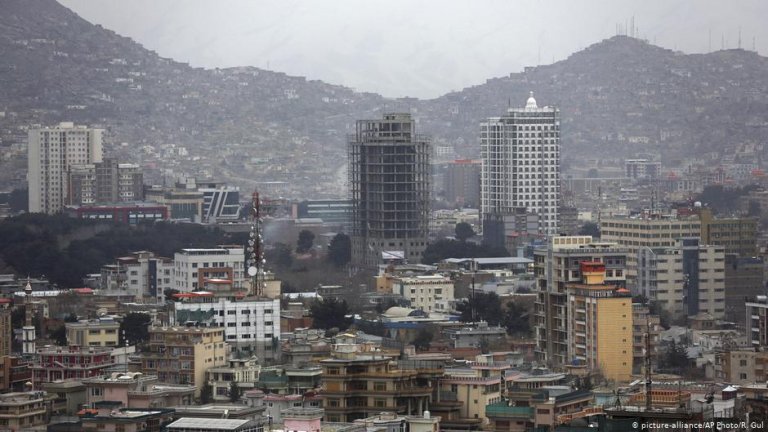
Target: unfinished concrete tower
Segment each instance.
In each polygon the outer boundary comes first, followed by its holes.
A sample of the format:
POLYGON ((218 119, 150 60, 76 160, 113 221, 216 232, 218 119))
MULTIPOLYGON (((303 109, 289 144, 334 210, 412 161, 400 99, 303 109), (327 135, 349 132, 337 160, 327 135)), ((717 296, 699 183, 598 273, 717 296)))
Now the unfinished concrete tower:
POLYGON ((428 137, 415 134, 415 123, 409 114, 395 113, 385 114, 381 120, 359 120, 356 124, 356 133, 349 137, 349 184, 353 206, 352 255, 355 266, 372 267, 392 259, 396 260, 401 257, 411 263, 419 263, 427 243, 430 199, 430 161, 431 147, 428 137))

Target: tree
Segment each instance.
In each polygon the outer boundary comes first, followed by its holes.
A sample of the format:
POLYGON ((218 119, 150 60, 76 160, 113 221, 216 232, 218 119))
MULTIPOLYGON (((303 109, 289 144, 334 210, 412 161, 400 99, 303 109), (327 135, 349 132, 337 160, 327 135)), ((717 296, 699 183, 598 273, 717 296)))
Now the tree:
POLYGON ((470 238, 475 236, 476 234, 470 224, 466 222, 460 222, 455 225, 455 238, 462 242, 466 242, 470 238))
POLYGON ((312 249, 315 236, 313 232, 305 229, 305 230, 300 231, 297 242, 296 252, 301 254, 308 253, 312 249))
POLYGON ((230 402, 238 402, 241 397, 243 392, 236 381, 232 381, 230 382, 229 391, 229 398, 230 402))
POLYGON ((53 339, 58 346, 67 346, 66 330, 65 325, 61 325, 54 330, 50 334, 50 338, 53 339))
POLYGON ((680 373, 685 371, 690 367, 690 362, 687 355, 687 351, 685 345, 682 343, 677 343, 673 341, 667 345, 664 354, 659 359, 659 363, 660 369, 666 370, 675 373, 680 373))
POLYGON ((179 290, 171 288, 166 288, 163 292, 165 300, 168 301, 173 301, 175 302, 180 300, 173 295, 178 294, 181 292, 179 290))
POLYGON ((507 331, 507 334, 512 335, 529 336, 531 332, 529 317, 529 313, 512 301, 506 303, 506 310, 504 316, 503 324, 507 331))
POLYGON ((213 402, 213 389, 210 383, 207 380, 201 388, 200 396, 200 400, 201 404, 207 404, 213 402))
POLYGON ((587 222, 578 230, 578 235, 589 235, 596 238, 600 238, 600 232, 599 227, 596 223, 592 222, 587 222))
POLYGON ((504 316, 502 312, 499 296, 493 292, 488 293, 482 292, 476 292, 473 299, 470 293, 470 298, 458 304, 456 308, 460 313, 460 321, 464 322, 481 321, 485 321, 490 325, 495 326, 501 324, 504 316), (473 304, 474 306, 474 320, 473 317, 473 304))
POLYGON ((78 317, 77 315, 73 313, 69 313, 64 319, 65 323, 73 323, 78 322, 78 317))
POLYGON ((351 261, 351 241, 350 237, 343 233, 339 233, 332 239, 328 247, 328 259, 338 268, 342 267, 351 261))
POLYGON ((429 349, 433 339, 433 335, 430 331, 425 328, 421 328, 414 339, 413 344, 417 350, 421 351, 429 349))
POLYGON ((346 317, 350 312, 348 304, 345 300, 339 300, 333 297, 329 297, 319 301, 315 301, 310 307, 310 313, 313 319, 313 323, 312 327, 318 329, 327 329, 337 328, 341 331, 345 330, 352 324, 352 319, 346 317))
POLYGON ((427 264, 433 264, 441 261, 447 258, 467 258, 490 257, 506 257, 510 256, 509 252, 503 247, 496 247, 485 244, 479 245, 467 242, 461 242, 456 240, 442 239, 428 245, 423 255, 422 263, 427 264))
POLYGON ((149 341, 149 326, 151 322, 151 318, 149 314, 132 312, 124 317, 120 325, 119 344, 124 344, 126 340, 131 344, 137 345, 149 341))
POLYGON ((272 248, 265 253, 265 258, 268 264, 272 264, 279 269, 289 269, 293 262, 293 257, 292 252, 289 246, 280 242, 276 242, 272 248))
POLYGON ((13 212, 28 212, 28 189, 24 188, 25 189, 14 189, 11 193, 8 204, 13 212))

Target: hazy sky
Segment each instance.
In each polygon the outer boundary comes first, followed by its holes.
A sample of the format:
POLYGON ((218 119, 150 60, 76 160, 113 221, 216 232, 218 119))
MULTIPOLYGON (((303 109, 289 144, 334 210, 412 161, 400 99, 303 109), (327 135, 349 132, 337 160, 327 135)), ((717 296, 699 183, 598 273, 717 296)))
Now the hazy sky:
POLYGON ((361 91, 374 91, 390 97, 407 96, 429 98, 483 82, 489 78, 520 71, 524 66, 552 63, 616 33, 617 25, 625 26, 632 17, 641 37, 662 46, 687 52, 698 52, 737 47, 740 27, 743 48, 752 50, 753 40, 758 53, 768 53, 768 1, 676 0, 472 0, 110 0, 59 0, 88 20, 132 38, 163 56, 205 67, 223 67, 249 65, 349 86, 361 91))

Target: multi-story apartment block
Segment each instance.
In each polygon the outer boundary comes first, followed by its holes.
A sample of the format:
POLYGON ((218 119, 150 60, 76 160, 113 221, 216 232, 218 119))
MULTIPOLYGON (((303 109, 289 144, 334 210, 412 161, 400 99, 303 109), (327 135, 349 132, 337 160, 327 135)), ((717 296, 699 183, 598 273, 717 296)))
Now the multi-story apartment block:
POLYGON ((460 159, 446 164, 446 168, 444 180, 444 190, 446 201, 450 203, 470 208, 479 208, 480 204, 480 181, 482 161, 478 160, 464 159, 460 159))
POLYGON ((13 331, 11 317, 11 310, 9 307, 11 303, 9 299, 2 299, 7 301, 0 302, 0 358, 11 355, 11 343, 13 336, 13 331))
POLYGON ((606 282, 606 263, 591 261, 581 261, 580 266, 581 282, 566 282, 567 301, 566 305, 567 313, 568 345, 567 354, 572 363, 577 362, 593 371, 600 370, 605 378, 618 382, 629 382, 632 373, 633 361, 633 322, 632 301, 630 291, 623 287, 606 282))
POLYGON ((262 360, 273 359, 279 355, 280 325, 280 299, 262 299, 246 298, 239 301, 224 297, 216 297, 214 293, 204 292, 178 295, 180 301, 173 303, 174 309, 171 320, 178 325, 200 325, 210 327, 222 327, 224 331, 224 338, 233 350, 247 354, 255 354, 262 360))
POLYGON ((46 393, 41 391, 25 391, 0 394, 0 430, 13 431, 38 430, 44 430, 50 415, 50 402, 46 397, 46 393))
POLYGON ((536 349, 536 357, 537 361, 554 366, 561 366, 571 363, 568 354, 568 306, 566 284, 573 282, 582 282, 581 262, 599 262, 605 265, 605 283, 624 288, 626 281, 626 265, 628 257, 628 248, 613 243, 593 241, 592 236, 555 236, 550 239, 546 247, 537 248, 534 252, 534 271, 536 279, 535 327, 536 349))
POLYGON ((326 413, 326 420, 330 422, 350 422, 384 412, 413 415, 422 412, 426 409, 433 389, 419 384, 417 370, 401 369, 393 362, 391 357, 372 352, 367 354, 358 354, 341 358, 326 359, 320 362, 323 372, 324 390, 322 394, 326 413))
POLYGON ((476 362, 463 367, 446 368, 444 377, 439 380, 439 389, 444 397, 451 397, 448 395, 456 395, 451 399, 461 403, 458 417, 467 421, 480 418, 482 423, 487 423, 484 410, 486 405, 492 404, 501 400, 502 396, 508 385, 505 376, 505 372, 511 372, 512 366, 505 363, 484 363, 476 362))
POLYGON ((203 194, 202 221, 208 223, 214 223, 222 221, 237 221, 240 217, 241 206, 239 201, 240 197, 239 187, 229 186, 225 183, 221 182, 203 182, 197 184, 197 189, 203 194))
POLYGON ((745 324, 744 317, 744 308, 745 298, 753 298, 757 296, 766 294, 764 274, 765 262, 762 256, 758 257, 750 256, 744 257, 733 254, 725 253, 725 316, 726 320, 741 324, 745 324))
POLYGON ((353 230, 352 234, 353 262, 357 265, 373 267, 382 262, 382 251, 402 251, 406 260, 415 263, 420 262, 428 240, 429 215, 431 190, 430 143, 428 137, 416 134, 416 123, 409 114, 385 114, 382 120, 357 120, 355 135, 349 137, 349 184, 351 189, 353 230))
POLYGON ((202 290, 209 279, 223 279, 231 282, 232 290, 246 290, 246 276, 244 271, 245 253, 243 245, 223 245, 216 249, 184 249, 174 254, 174 289, 184 292, 202 290))
POLYGON ((746 302, 746 342, 757 350, 761 350, 764 347, 768 346, 768 296, 760 295, 746 302))
POLYGON ((118 346, 119 338, 119 330, 120 324, 112 318, 100 318, 97 320, 85 320, 73 323, 66 323, 65 327, 67 342, 70 346, 92 347, 114 347, 118 346))
POLYGON ((211 368, 206 371, 206 381, 211 384, 214 401, 226 401, 230 399, 231 383, 235 382, 242 392, 254 389, 259 379, 261 367, 257 362, 256 356, 251 358, 235 359, 230 359, 228 365, 215 367, 211 368))
POLYGON ((637 286, 638 292, 657 304, 674 317, 693 316, 701 312, 708 313, 718 320, 725 316, 725 256, 723 247, 700 244, 698 237, 678 239, 674 246, 665 248, 642 248, 639 253, 637 286))
POLYGON ((602 218, 600 223, 601 239, 608 242, 613 242, 628 248, 626 273, 627 285, 634 294, 638 294, 636 284, 638 264, 638 252, 644 248, 662 248, 674 246, 679 238, 698 237, 701 231, 701 223, 696 216, 682 217, 678 218, 654 214, 628 218, 616 217, 602 218))
POLYGON ((582 417, 593 414, 599 410, 590 411, 591 406, 594 402, 594 396, 591 391, 563 389, 562 387, 551 387, 547 389, 523 389, 517 388, 508 392, 506 399, 484 406, 485 414, 489 420, 488 430, 499 432, 525 432, 531 430, 553 430, 567 419, 582 417))
POLYGON ((505 230, 498 227, 485 226, 503 223, 505 215, 513 215, 520 209, 539 216, 539 233, 550 235, 558 234, 558 211, 560 196, 560 128, 559 109, 552 107, 539 107, 531 92, 524 108, 510 108, 504 116, 490 118, 480 125, 480 137, 482 166, 481 175, 481 207, 485 240, 492 244, 504 245, 505 238, 499 238, 505 230), (487 238, 486 231, 493 233, 496 238, 487 238))
POLYGON ((411 302, 411 307, 428 312, 450 312, 450 303, 454 298, 454 282, 448 277, 440 275, 428 275, 426 276, 417 276, 396 278, 393 282, 393 291, 411 302))
POLYGON ((30 368, 32 372, 32 381, 35 389, 40 389, 43 383, 50 383, 58 380, 81 379, 103 375, 114 363, 111 356, 113 348, 105 347, 85 347, 72 346, 68 347, 60 347, 42 348, 37 350, 37 360, 30 368))
POLYGON ((758 218, 754 217, 743 217, 715 218, 710 208, 699 208, 698 211, 701 223, 701 232, 700 236, 703 244, 722 246, 727 254, 735 254, 744 257, 752 257, 758 255, 757 243, 758 229, 758 218))
POLYGON ((660 324, 660 316, 651 314, 649 306, 639 303, 633 303, 632 307, 633 319, 633 373, 639 374, 644 373, 647 342, 650 347, 651 367, 655 368, 658 363, 658 348, 660 340, 660 333, 662 328, 660 324))
POLYGON ((625 174, 627 178, 638 180, 647 180, 659 178, 661 171, 661 161, 653 161, 646 159, 625 159, 625 174))
POLYGON ((164 293, 166 289, 173 288, 174 264, 169 258, 159 257, 148 251, 136 251, 129 256, 117 258, 116 263, 104 265, 101 270, 101 289, 109 293, 124 293, 131 294, 138 298, 144 298, 148 300, 154 300, 161 303, 164 301, 164 293))
POLYGON ((195 386, 195 396, 198 397, 205 381, 205 373, 208 368, 227 365, 229 348, 224 339, 224 329, 220 327, 210 328, 178 327, 150 327, 149 351, 142 354, 142 370, 148 374, 157 375, 159 381, 172 384, 187 384, 195 386))
POLYGON ((67 173, 68 179, 68 189, 66 205, 89 205, 106 203, 130 202, 143 200, 143 174, 139 165, 134 164, 118 163, 116 159, 107 158, 97 163, 70 166, 67 173))
POLYGON ((75 125, 67 121, 53 127, 33 127, 28 130, 28 171, 29 193, 29 211, 46 213, 50 214, 59 212, 67 202, 68 186, 67 172, 72 165, 90 164, 102 161, 102 139, 104 130, 75 125))

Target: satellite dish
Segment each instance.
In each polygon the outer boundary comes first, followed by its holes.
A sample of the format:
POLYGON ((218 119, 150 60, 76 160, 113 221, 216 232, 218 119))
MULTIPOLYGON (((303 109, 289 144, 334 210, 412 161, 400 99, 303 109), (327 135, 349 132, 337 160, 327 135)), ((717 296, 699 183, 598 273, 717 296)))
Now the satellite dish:
POLYGON ((254 266, 250 266, 247 271, 249 276, 255 276, 257 273, 257 268, 254 266))

